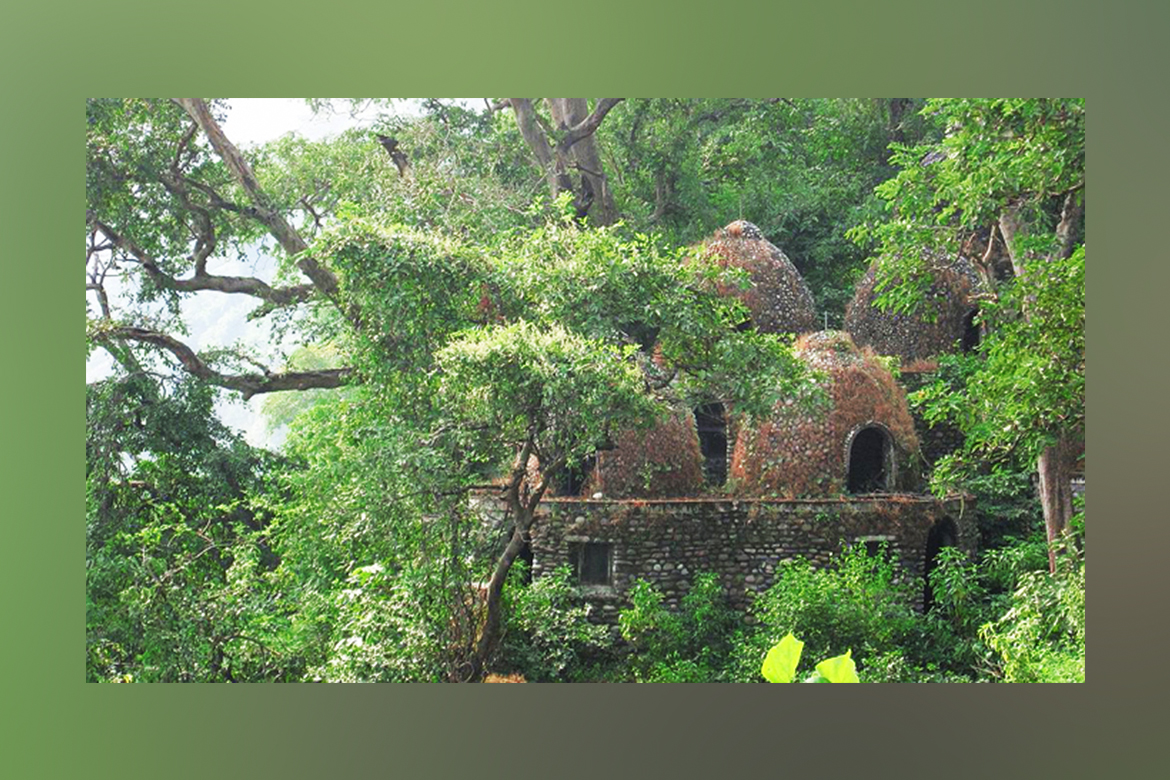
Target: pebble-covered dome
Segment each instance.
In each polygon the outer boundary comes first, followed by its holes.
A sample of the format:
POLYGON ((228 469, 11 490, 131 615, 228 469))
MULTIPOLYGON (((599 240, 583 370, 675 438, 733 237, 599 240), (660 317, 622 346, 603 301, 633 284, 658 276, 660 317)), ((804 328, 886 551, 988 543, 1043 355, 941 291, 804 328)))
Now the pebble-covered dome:
POLYGON ((911 491, 918 487, 919 444, 903 390, 870 350, 859 350, 846 332, 826 331, 804 335, 796 341, 796 353, 822 377, 817 382, 826 392, 825 404, 809 409, 793 398, 777 404, 770 419, 753 425, 741 424, 732 455, 729 479, 736 495, 792 498, 911 491))
POLYGON ((909 315, 882 311, 874 305, 877 262, 871 265, 859 283, 846 311, 844 326, 858 346, 872 348, 877 354, 899 356, 905 363, 928 359, 956 349, 968 349, 978 343, 978 329, 973 320, 977 307, 973 297, 980 284, 978 274, 969 260, 959 257, 947 261, 933 260, 929 263, 932 279, 925 299, 916 311, 909 315))
POLYGON ((615 448, 598 452, 595 464, 588 474, 582 494, 588 497, 600 492, 606 499, 635 498, 670 498, 696 496, 704 492, 703 460, 693 414, 675 414, 649 429, 624 431, 615 437, 615 448))
POLYGON ((739 297, 750 311, 753 325, 759 332, 798 334, 814 330, 816 326, 814 302, 810 291, 795 266, 783 252, 765 239, 759 228, 750 222, 736 221, 719 230, 697 249, 702 255, 714 260, 722 267, 732 266, 749 272, 752 286, 749 290, 721 286, 718 292, 739 297))

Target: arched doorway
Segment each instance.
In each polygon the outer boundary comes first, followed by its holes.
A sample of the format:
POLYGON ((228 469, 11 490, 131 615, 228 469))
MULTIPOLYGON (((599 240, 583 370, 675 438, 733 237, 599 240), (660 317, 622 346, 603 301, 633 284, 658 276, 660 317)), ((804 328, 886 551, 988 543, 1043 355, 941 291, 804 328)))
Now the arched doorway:
POLYGON ((728 428, 723 405, 719 403, 711 403, 695 408, 694 413, 701 453, 704 459, 703 466, 704 478, 709 484, 722 485, 726 482, 728 467, 728 428))
POLYGON ((893 469, 892 442, 889 433, 877 425, 871 425, 858 430, 853 436, 849 446, 847 480, 847 491, 852 494, 887 492, 891 490, 893 484, 892 475, 893 469))
POLYGON ((958 546, 958 531, 955 523, 950 517, 945 517, 934 524, 928 533, 923 574, 925 582, 923 607, 924 613, 929 611, 933 605, 934 599, 933 591, 930 582, 930 576, 936 567, 939 553, 943 548, 958 546))
POLYGON ((976 320, 978 315, 978 309, 972 309, 965 317, 963 323, 963 332, 961 344, 961 348, 962 352, 966 353, 975 351, 979 345, 981 336, 980 325, 976 320))

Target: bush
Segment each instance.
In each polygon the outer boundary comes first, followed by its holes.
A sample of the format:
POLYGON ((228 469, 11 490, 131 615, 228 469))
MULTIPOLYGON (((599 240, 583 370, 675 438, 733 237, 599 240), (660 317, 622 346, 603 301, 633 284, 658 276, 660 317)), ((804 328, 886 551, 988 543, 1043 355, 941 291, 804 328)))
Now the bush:
POLYGON ((327 661, 310 671, 309 679, 326 682, 438 682, 444 678, 446 654, 434 618, 417 598, 423 586, 407 573, 394 575, 378 563, 353 570, 348 582, 349 587, 336 594, 337 623, 327 661))
POLYGON ((643 682, 710 682, 722 678, 729 645, 729 637, 736 618, 727 606, 717 576, 712 573, 698 573, 691 589, 682 599, 679 611, 673 613, 662 604, 663 596, 653 585, 641 580, 635 583, 630 592, 631 607, 619 615, 622 637, 632 646, 629 660, 630 670, 636 680, 643 682))
POLYGON ((832 568, 816 569, 805 559, 783 562, 772 587, 758 597, 749 609, 756 626, 741 633, 735 644, 732 661, 733 679, 745 682, 760 680, 759 659, 784 636, 791 633, 801 636, 810 655, 820 658, 842 655, 851 649, 860 669, 865 670, 871 657, 897 650, 913 636, 918 619, 911 606, 916 595, 909 584, 897 581, 893 563, 882 553, 870 557, 862 547, 855 547, 835 556, 832 568))
POLYGON ((579 603, 572 584, 570 568, 563 566, 527 585, 523 585, 526 566, 521 560, 513 565, 505 592, 506 603, 504 621, 505 629, 499 658, 495 665, 506 671, 519 673, 530 682, 561 681, 580 676, 586 664, 601 655, 613 645, 608 627, 589 623, 590 606, 579 603))
POLYGON ((983 626, 978 633, 997 655, 1004 682, 1084 682, 1085 652, 1085 565, 1083 557, 1083 513, 1075 517, 1065 541, 1068 551, 1058 556, 1058 571, 1051 575, 1046 571, 1029 571, 1019 577, 1017 586, 1010 599, 1010 607, 998 619, 983 626))

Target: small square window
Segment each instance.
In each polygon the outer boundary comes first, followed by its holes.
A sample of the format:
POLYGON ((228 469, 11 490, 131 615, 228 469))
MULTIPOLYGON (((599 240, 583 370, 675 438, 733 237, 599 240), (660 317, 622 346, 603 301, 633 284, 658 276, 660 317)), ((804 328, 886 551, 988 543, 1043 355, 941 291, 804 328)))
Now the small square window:
POLYGON ((578 543, 570 545, 570 557, 572 564, 574 579, 579 585, 610 585, 612 581, 612 545, 608 543, 578 543))

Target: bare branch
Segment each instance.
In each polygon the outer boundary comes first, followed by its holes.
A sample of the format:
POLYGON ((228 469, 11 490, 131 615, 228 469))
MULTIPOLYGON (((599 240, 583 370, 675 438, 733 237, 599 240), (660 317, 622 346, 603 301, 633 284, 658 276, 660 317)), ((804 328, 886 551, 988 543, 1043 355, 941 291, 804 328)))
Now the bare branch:
POLYGON ((210 275, 197 266, 195 277, 188 279, 177 279, 162 271, 153 257, 131 239, 122 235, 87 211, 87 220, 108 238, 113 245, 132 256, 159 287, 180 292, 212 291, 250 295, 276 305, 287 305, 307 300, 316 292, 312 284, 275 288, 257 278, 210 275))
POLYGON ((182 365, 187 372, 212 384, 240 392, 246 400, 261 393, 291 390, 324 389, 342 387, 354 372, 348 368, 299 372, 229 375, 217 371, 209 366, 187 345, 164 333, 134 326, 120 326, 96 332, 92 337, 98 342, 121 341, 132 341, 149 344, 170 352, 182 365))
POLYGON ((205 101, 192 98, 176 98, 175 100, 200 127, 239 185, 244 189, 255 207, 255 217, 265 225, 289 255, 297 258, 297 265, 321 292, 336 303, 339 287, 338 279, 332 272, 307 255, 308 245, 284 218, 271 207, 270 200, 261 188, 250 166, 239 151, 226 136, 212 115, 205 101))

